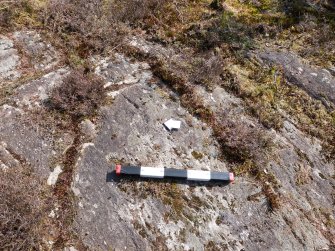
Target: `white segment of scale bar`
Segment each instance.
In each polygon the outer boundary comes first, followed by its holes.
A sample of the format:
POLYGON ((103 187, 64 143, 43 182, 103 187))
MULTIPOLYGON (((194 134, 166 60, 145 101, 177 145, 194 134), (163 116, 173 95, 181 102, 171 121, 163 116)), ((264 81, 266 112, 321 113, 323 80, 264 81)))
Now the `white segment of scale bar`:
POLYGON ((159 178, 163 178, 164 176, 164 168, 147 167, 141 167, 140 174, 141 177, 146 177, 159 178))
POLYGON ((187 178, 188 180, 201 181, 209 181, 211 178, 211 173, 210 171, 194 170, 188 170, 187 173, 187 178))

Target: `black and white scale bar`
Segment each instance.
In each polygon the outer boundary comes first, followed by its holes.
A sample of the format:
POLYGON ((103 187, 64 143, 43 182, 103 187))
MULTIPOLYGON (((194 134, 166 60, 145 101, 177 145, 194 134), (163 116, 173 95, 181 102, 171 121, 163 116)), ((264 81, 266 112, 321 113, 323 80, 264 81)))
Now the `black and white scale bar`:
POLYGON ((148 167, 140 166, 126 166, 116 165, 115 171, 117 175, 136 175, 141 177, 150 178, 172 178, 185 179, 195 181, 223 181, 234 182, 234 174, 227 172, 220 172, 196 170, 182 170, 171 168, 148 167))

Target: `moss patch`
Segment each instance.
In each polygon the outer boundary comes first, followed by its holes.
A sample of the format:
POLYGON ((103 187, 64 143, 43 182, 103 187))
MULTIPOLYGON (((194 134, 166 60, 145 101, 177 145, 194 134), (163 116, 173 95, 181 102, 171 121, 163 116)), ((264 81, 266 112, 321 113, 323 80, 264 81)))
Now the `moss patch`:
POLYGON ((192 151, 191 153, 194 158, 198 160, 200 160, 204 157, 202 153, 196 151, 192 151))

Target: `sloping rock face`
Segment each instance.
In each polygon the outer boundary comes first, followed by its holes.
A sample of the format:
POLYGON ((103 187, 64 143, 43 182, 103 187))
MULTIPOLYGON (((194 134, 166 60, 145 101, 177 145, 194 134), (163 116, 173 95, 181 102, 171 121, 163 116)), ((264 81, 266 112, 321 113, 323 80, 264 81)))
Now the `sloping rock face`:
POLYGON ((47 74, 40 78, 26 84, 16 89, 15 93, 10 101, 10 105, 6 104, 1 107, 0 126, 0 140, 6 144, 7 150, 13 151, 23 162, 28 163, 33 166, 37 172, 46 176, 49 174, 49 169, 53 169, 52 160, 57 160, 61 151, 55 151, 55 142, 63 140, 57 139, 56 130, 54 122, 50 124, 43 123, 45 114, 36 113, 40 108, 48 97, 46 93, 56 85, 61 83, 62 78, 69 72, 65 69, 61 69, 54 72, 47 74))
MULTIPOLYGON (((184 182, 116 178, 112 173, 116 163, 127 163, 148 166, 165 166, 183 169, 214 170, 227 171, 230 163, 221 155, 221 150, 210 126, 192 115, 182 106, 179 97, 153 74, 148 62, 135 61, 121 54, 114 54, 107 58, 93 57, 92 62, 96 67, 95 73, 105 79, 105 90, 108 97, 94 119, 84 119, 79 126, 79 136, 66 129, 60 130, 58 126, 61 122, 53 117, 52 113, 46 109, 46 102, 52 89, 60 84, 71 70, 56 64, 60 54, 49 48, 37 33, 29 32, 18 32, 14 37, 20 40, 27 53, 34 48, 41 48, 48 51, 42 61, 31 61, 38 73, 24 82, 25 72, 20 72, 19 67, 22 62, 13 38, 4 38, 0 44, 0 55, 9 55, 15 63, 0 67, 0 78, 14 84, 13 92, 0 105, 0 169, 14 168, 24 163, 29 165, 47 181, 53 169, 64 169, 62 160, 66 151, 73 143, 75 137, 80 137, 79 158, 74 160, 72 190, 75 196, 74 204, 75 212, 73 228, 77 235, 89 250, 332 250, 334 246, 334 164, 323 158, 321 142, 305 134, 288 117, 280 131, 267 130, 255 119, 247 114, 243 101, 217 86, 210 92, 196 85, 194 90, 216 114, 223 116, 229 110, 229 117, 241 122, 252 130, 259 130, 263 135, 272 139, 272 151, 258 175, 273 175, 279 184, 281 207, 271 212, 260 181, 251 176, 238 176, 233 184, 226 185, 184 182), (164 128, 163 123, 170 118, 181 120, 181 130, 170 132, 164 128)), ((157 56, 171 60, 183 60, 174 50, 136 38, 130 44, 150 56, 157 56)), ((55 221, 60 213, 55 209, 50 214, 55 221)), ((309 73, 310 68, 300 64, 304 72, 309 73)), ((333 76, 329 76, 330 85, 335 82, 333 76)), ((74 241, 66 244, 73 249, 74 241)), ((51 249, 55 248, 51 239, 49 243, 51 249)))
MULTIPOLYGON (((64 76, 68 73, 68 69, 60 69, 53 72, 43 75, 43 71, 36 72, 37 79, 31 81, 25 82, 14 90, 11 96, 7 100, 5 104, 0 107, 0 139, 5 153, 9 153, 16 161, 33 166, 36 171, 41 174, 47 176, 50 168, 52 168, 51 160, 58 156, 55 150, 54 143, 55 126, 51 124, 41 126, 43 118, 40 112, 34 113, 42 107, 44 102, 48 97, 47 93, 55 86, 61 83, 64 76)), ((42 54, 47 50, 40 38, 35 32, 16 32, 15 39, 3 38, 0 50, 0 55, 8 55, 8 59, 4 57, 1 65, 3 69, 1 76, 3 85, 2 87, 5 91, 11 85, 16 86, 20 76, 24 79, 25 75, 21 73, 19 67, 21 63, 17 48, 13 47, 21 35, 25 34, 28 36, 35 33, 34 38, 23 40, 21 46, 35 48, 42 54), (37 43, 35 37, 39 38, 37 43)), ((4 157, 2 160, 4 166, 9 167, 13 165, 13 160, 9 157, 4 157)), ((36 57, 37 55, 34 50, 32 52, 36 57)), ((55 50, 49 46, 51 51, 55 50)))
POLYGON ((2 85, 9 82, 13 82, 23 75, 26 74, 27 68, 36 72, 49 70, 56 66, 60 62, 60 57, 52 45, 42 40, 41 35, 33 31, 19 31, 7 36, 0 36, 0 79, 2 85))
MULTIPOLYGON (((148 166, 168 166, 209 170, 227 170, 225 160, 219 159, 220 151, 209 127, 190 115, 179 103, 178 99, 156 79, 141 81, 139 75, 134 82, 115 95, 112 105, 101 108, 101 119, 98 125, 99 130, 92 142, 83 147, 82 156, 78 162, 73 189, 78 198, 78 215, 76 219, 76 226, 84 242, 92 249, 139 250, 276 250, 299 250, 330 249, 334 232, 328 224, 327 218, 332 216, 332 198, 334 166, 322 157, 320 143, 310 139, 296 128, 292 122, 286 120, 284 129, 280 132, 263 131, 274 139, 275 157, 264 168, 264 174, 272 173, 281 185, 281 193, 285 202, 278 212, 270 212, 266 206, 267 202, 260 185, 251 178, 239 177, 234 184, 227 186, 216 186, 201 184, 162 182, 123 179, 119 180, 112 176, 104 175, 113 170, 113 166, 118 162, 137 164, 148 166), (165 130, 162 123, 171 117, 182 121, 181 131, 170 133, 165 130), (303 173, 308 173, 306 183, 300 185, 297 181, 303 173)), ((216 87, 211 94, 198 87, 197 92, 215 112, 230 110, 235 117, 255 128, 261 128, 257 121, 245 114, 242 101, 225 92, 222 88, 216 87)), ((111 80, 108 85, 111 88, 129 77, 130 69, 137 68, 124 57, 120 67, 120 60, 111 61, 98 69, 98 73, 117 68, 118 80, 111 80)), ((143 41, 131 42, 145 53, 154 53, 171 58, 170 51, 143 41)))
POLYGON ((1 36, 0 39, 0 68, 1 80, 12 79, 18 78, 21 74, 17 71, 17 67, 19 66, 19 58, 17 50, 13 47, 13 41, 8 38, 1 36))
MULTIPOLYGON (((188 192, 188 185, 182 184, 178 185, 157 183, 149 184, 144 181, 131 181, 123 180, 119 181, 108 177, 106 183, 106 174, 113 171, 115 162, 119 160, 124 162, 141 164, 147 166, 167 166, 179 168, 191 168, 209 170, 226 170, 225 164, 218 159, 219 152, 209 130, 205 129, 205 125, 188 114, 178 103, 169 99, 167 93, 159 87, 158 83, 148 84, 149 80, 141 81, 142 75, 136 84, 131 85, 121 91, 112 104, 101 109, 101 120, 99 124, 100 129, 96 138, 91 143, 84 146, 82 152, 82 156, 78 163, 74 186, 75 193, 80 198, 77 224, 80 232, 90 246, 105 249, 109 248, 143 250, 154 248, 151 241, 168 249, 199 248, 211 237, 220 241, 219 235, 227 233, 225 229, 214 227, 211 232, 201 231, 199 238, 189 231, 193 223, 184 216, 174 221, 163 218, 170 218, 169 213, 174 205, 167 206, 162 203, 161 198, 145 194, 146 186, 157 186, 157 189, 167 189, 171 186, 175 187, 170 196, 182 201, 178 196, 185 196, 190 200, 195 199, 204 187, 195 188, 193 193, 188 192), (164 128, 163 123, 171 117, 182 121, 183 126, 181 130, 170 133, 164 128), (180 238, 197 240, 182 243, 180 238), (107 233, 105 229, 112 229, 107 233), (95 238, 99 235, 99 241, 95 238)), ((208 216, 213 225, 219 213, 213 208, 208 210, 208 216)), ((124 66, 117 68, 129 69, 135 66, 124 59, 124 66)), ((228 192, 226 188, 217 189, 217 195, 228 192)), ((219 199, 228 208, 228 202, 220 195, 219 199)), ((201 228, 205 228, 209 222, 199 222, 201 228)), ((129 71, 123 71, 124 78, 128 78, 129 71)), ((194 213, 202 220, 201 214, 193 209, 194 213)), ((150 71, 143 71, 144 75, 150 76, 150 71)), ((200 198, 197 206, 202 207, 200 198)), ((115 68, 120 62, 115 62, 115 68)), ((180 204, 180 207, 188 206, 180 204)))
POLYGON ((284 72, 289 81, 303 89, 312 96, 317 99, 320 99, 326 106, 330 106, 334 107, 335 101, 335 80, 330 71, 326 69, 317 69, 310 66, 301 62, 302 61, 298 56, 294 54, 289 52, 271 51, 266 51, 259 54, 260 58, 267 62, 277 65, 281 66, 284 70, 284 72))
POLYGON ((59 56, 54 48, 48 43, 42 40, 41 35, 34 31, 19 31, 12 34, 15 41, 24 53, 28 58, 28 63, 33 66, 34 70, 46 70, 50 69, 56 65, 59 61, 59 56))

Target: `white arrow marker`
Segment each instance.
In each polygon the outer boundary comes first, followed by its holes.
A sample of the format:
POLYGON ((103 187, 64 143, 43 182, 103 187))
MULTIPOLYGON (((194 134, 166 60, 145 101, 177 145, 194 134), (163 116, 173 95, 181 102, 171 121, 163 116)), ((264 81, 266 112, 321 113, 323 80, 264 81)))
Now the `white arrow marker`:
POLYGON ((179 121, 172 119, 170 119, 164 123, 164 126, 170 131, 174 129, 180 129, 181 123, 181 121, 179 121))

